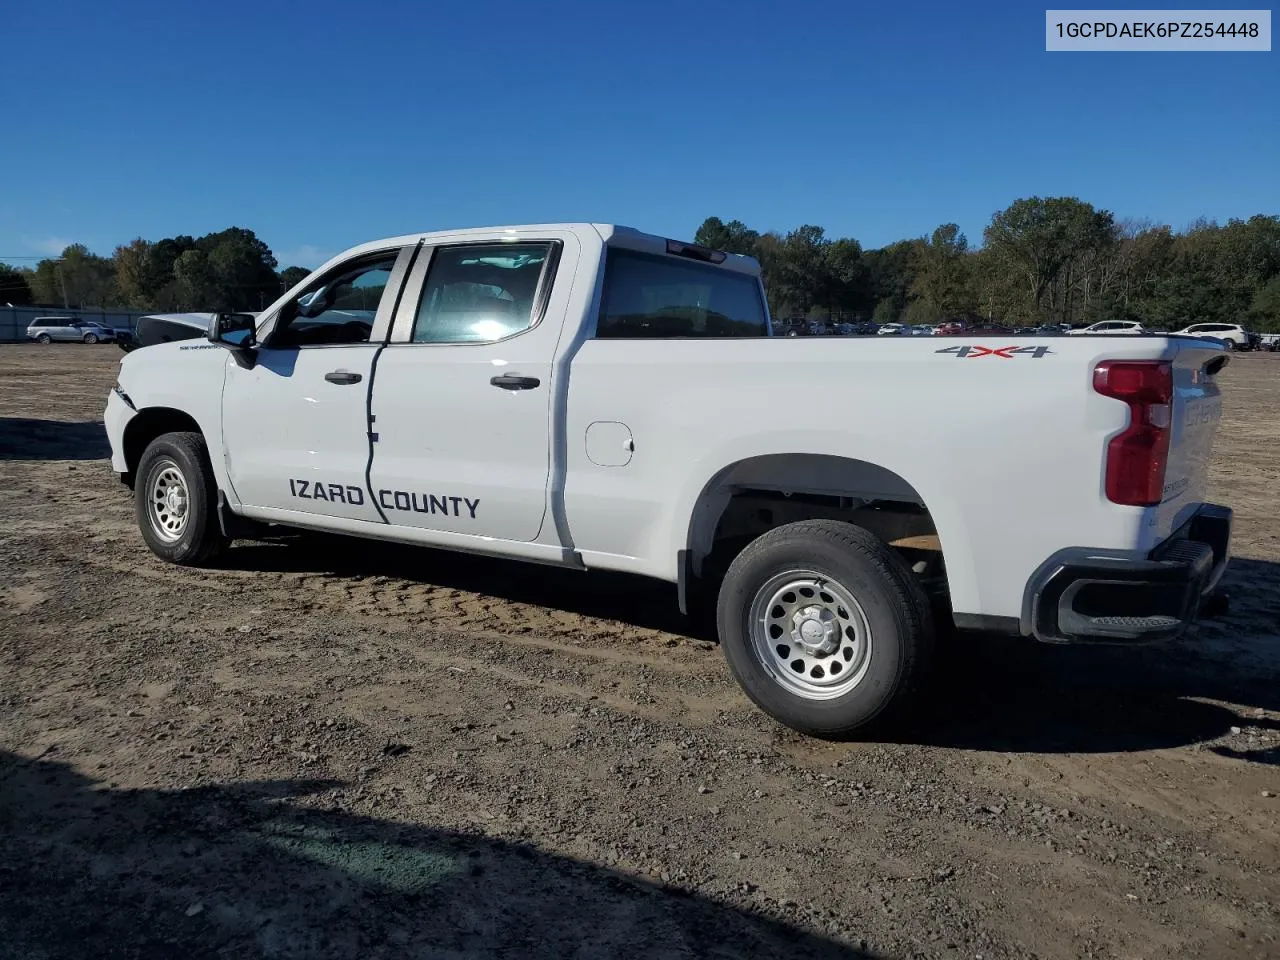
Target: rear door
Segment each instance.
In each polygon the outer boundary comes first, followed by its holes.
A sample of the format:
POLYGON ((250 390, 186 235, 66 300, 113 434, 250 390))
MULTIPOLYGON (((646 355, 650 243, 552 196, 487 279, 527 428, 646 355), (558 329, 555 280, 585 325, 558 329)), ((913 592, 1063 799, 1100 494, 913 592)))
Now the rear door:
POLYGON ((503 240, 438 245, 422 251, 407 284, 390 342, 379 358, 371 404, 375 432, 370 477, 375 503, 390 524, 525 543, 537 539, 546 514, 553 390, 552 374, 569 286, 579 259, 579 243, 571 232, 545 232, 520 231, 503 240))

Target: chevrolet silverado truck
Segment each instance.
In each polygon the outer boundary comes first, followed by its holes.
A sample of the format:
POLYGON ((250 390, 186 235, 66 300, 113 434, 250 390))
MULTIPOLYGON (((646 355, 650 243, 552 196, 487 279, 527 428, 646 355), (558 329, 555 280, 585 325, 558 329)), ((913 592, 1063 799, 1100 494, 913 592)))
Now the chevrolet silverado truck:
POLYGON ((1228 559, 1232 511, 1204 502, 1207 464, 1220 416, 1218 377, 1229 357, 1213 340, 1167 337, 775 338, 756 260, 615 226, 580 223, 463 230, 397 237, 355 247, 330 260, 258 315, 216 314, 204 338, 143 347, 124 356, 105 411, 114 469, 133 491, 141 537, 155 554, 175 564, 207 564, 233 540, 279 525, 590 570, 620 571, 671 582, 682 611, 712 615, 728 667, 750 699, 779 722, 814 736, 844 737, 905 704, 928 667, 936 628, 999 631, 1053 643, 1154 641, 1178 636, 1220 604, 1217 585, 1228 559), (964 416, 938 418, 941 406, 965 410, 964 416))

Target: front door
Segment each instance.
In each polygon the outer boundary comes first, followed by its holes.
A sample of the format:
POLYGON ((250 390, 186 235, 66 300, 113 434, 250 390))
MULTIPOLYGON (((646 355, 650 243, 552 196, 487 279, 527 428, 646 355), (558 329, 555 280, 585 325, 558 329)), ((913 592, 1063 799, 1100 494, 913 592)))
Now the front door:
POLYGON ((250 369, 230 357, 223 395, 223 430, 229 477, 236 495, 243 505, 319 516, 382 522, 366 481, 369 453, 369 395, 375 357, 386 337, 397 290, 403 279, 413 249, 396 247, 350 260, 325 273, 261 325, 262 344, 250 369))
MULTIPOLYGON (((377 439, 373 446, 371 489, 389 524, 526 543, 537 538, 544 519, 550 463, 549 425, 553 360, 561 327, 558 318, 540 322, 548 307, 557 263, 568 256, 563 239, 515 236, 510 241, 446 245, 423 251, 408 283, 390 342, 379 358, 372 403, 377 439)), ((560 271, 571 277, 577 253, 560 271)))

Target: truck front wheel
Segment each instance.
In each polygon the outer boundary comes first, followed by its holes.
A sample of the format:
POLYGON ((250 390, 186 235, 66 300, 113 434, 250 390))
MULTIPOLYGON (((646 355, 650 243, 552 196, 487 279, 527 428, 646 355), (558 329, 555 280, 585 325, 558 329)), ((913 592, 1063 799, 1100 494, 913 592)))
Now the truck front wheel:
POLYGON ((837 521, 815 520, 782 525, 757 538, 733 560, 722 584, 717 605, 717 629, 731 671, 751 701, 782 724, 806 734, 834 739, 846 737, 904 701, 920 680, 932 649, 933 627, 928 599, 907 566, 888 545, 863 528, 837 521))
POLYGON ((140 531, 149 548, 162 559, 180 565, 197 566, 208 562, 225 548, 229 541, 222 533, 217 516, 217 489, 204 438, 197 432, 171 432, 154 439, 143 453, 136 473, 135 502, 140 531))

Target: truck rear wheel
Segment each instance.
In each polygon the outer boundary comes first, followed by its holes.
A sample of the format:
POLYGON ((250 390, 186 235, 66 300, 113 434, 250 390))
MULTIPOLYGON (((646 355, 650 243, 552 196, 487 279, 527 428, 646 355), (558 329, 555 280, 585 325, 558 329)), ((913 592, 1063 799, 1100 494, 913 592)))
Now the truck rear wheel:
POLYGON ((139 463, 134 491, 137 517, 141 533, 149 548, 162 559, 180 565, 197 566, 207 563, 230 543, 222 533, 217 517, 217 489, 204 438, 197 432, 173 432, 164 434, 152 441, 143 454, 139 463))
POLYGON ((717 625, 721 644, 731 671, 750 699, 773 718, 799 732, 834 739, 846 737, 905 701, 920 680, 932 650, 933 628, 929 602, 908 568, 891 548, 865 529, 838 521, 812 520, 780 526, 757 538, 734 559, 722 584, 717 605, 717 625))

